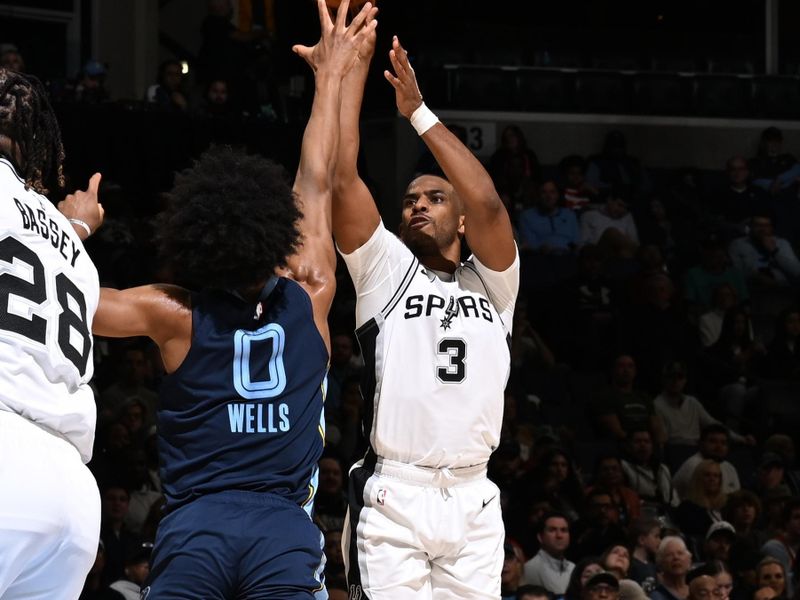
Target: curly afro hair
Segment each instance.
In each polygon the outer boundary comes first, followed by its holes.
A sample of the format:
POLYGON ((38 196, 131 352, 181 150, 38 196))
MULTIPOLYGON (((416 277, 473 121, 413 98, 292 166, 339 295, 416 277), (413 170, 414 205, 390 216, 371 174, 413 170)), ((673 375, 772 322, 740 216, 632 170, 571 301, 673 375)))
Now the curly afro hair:
POLYGON ((288 256, 294 253, 300 244, 298 222, 302 217, 284 169, 274 162, 227 147, 212 147, 191 167, 176 174, 175 184, 168 196, 168 208, 158 218, 156 236, 161 255, 179 280, 196 288, 236 290, 252 286, 268 279, 277 267, 285 265, 288 256))

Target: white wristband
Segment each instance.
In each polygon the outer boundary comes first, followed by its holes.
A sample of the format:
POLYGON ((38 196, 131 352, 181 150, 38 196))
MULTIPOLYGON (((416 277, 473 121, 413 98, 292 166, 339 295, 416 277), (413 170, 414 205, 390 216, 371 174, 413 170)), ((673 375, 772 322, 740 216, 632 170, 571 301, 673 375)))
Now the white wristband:
POLYGON ((431 128, 439 122, 438 118, 423 102, 412 114, 410 118, 410 122, 420 137, 431 128))
POLYGON ((91 236, 92 232, 88 224, 80 219, 73 218, 69 218, 68 221, 72 224, 78 226, 82 228, 87 232, 87 236, 91 236))

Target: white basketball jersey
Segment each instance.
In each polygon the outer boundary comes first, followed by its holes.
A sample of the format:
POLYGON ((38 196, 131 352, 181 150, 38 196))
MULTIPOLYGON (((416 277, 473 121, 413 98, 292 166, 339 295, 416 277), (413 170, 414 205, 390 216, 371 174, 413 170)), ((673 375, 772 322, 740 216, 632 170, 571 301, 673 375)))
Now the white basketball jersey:
POLYGON ((488 269, 472 257, 451 275, 434 272, 421 265, 404 243, 380 225, 371 239, 354 253, 344 256, 357 292, 356 320, 368 381, 362 388, 370 443, 377 456, 418 466, 457 468, 485 463, 500 441, 505 388, 510 370, 509 344, 514 305, 519 285, 519 259, 502 274, 488 269))
POLYGON ((93 393, 88 384, 93 374, 91 325, 99 299, 98 274, 73 227, 48 199, 25 186, 8 161, 0 158, 0 409, 16 413, 68 440, 77 448, 86 463, 91 457, 96 419, 96 409, 93 393))

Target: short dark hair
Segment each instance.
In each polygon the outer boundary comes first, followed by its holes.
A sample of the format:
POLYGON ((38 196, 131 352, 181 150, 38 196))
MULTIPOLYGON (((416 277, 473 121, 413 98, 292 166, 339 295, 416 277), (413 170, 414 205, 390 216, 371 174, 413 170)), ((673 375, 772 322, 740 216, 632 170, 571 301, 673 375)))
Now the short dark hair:
POLYGON ((157 227, 157 238, 161 255, 180 281, 200 288, 224 290, 233 290, 255 285, 268 279, 277 267, 286 265, 287 257, 295 252, 300 244, 298 222, 302 216, 283 168, 274 162, 227 147, 217 146, 206 151, 193 166, 177 174, 174 187, 168 196, 168 209, 160 215, 157 227))
POLYGON ((539 597, 543 596, 552 599, 553 595, 550 591, 543 587, 538 585, 527 584, 519 587, 516 591, 516 600, 522 600, 525 595, 531 595, 539 597))
POLYGON ((59 125, 42 84, 36 77, 0 68, 0 133, 10 138, 20 153, 21 164, 17 164, 17 156, 8 157, 14 163, 26 185, 41 194, 47 194, 53 182, 59 190, 64 188, 63 164, 64 154, 59 125))
POLYGON ((538 524, 537 529, 537 534, 543 533, 546 526, 547 521, 551 519, 558 518, 565 520, 569 529, 570 525, 570 520, 568 516, 564 513, 559 511, 548 511, 542 518, 538 524))
POLYGON ((724 434, 728 438, 730 437, 730 433, 727 427, 721 424, 717 423, 711 423, 711 424, 704 426, 701 431, 700 438, 701 441, 705 440, 708 436, 715 434, 724 434))

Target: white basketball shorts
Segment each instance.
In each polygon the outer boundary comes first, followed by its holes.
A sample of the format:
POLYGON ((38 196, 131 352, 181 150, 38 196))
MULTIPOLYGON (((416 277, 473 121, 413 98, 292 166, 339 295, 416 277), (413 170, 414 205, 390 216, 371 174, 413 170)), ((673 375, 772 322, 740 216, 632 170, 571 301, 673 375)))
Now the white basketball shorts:
POLYGON ((503 562, 504 527, 501 513, 499 488, 486 477, 486 465, 459 469, 431 469, 415 467, 384 459, 367 459, 354 465, 350 473, 350 502, 342 540, 350 596, 350 600, 480 600, 500 598, 500 578, 503 562))
POLYGON ((74 600, 79 596, 87 574, 94 562, 98 548, 100 524, 100 496, 93 476, 83 463, 77 449, 67 441, 41 428, 15 413, 0 410, 0 554, 0 599, 25 598, 31 600, 74 600))

